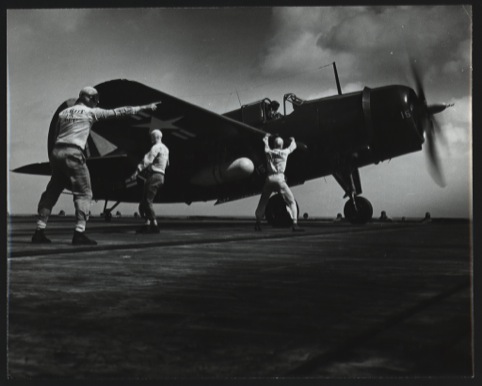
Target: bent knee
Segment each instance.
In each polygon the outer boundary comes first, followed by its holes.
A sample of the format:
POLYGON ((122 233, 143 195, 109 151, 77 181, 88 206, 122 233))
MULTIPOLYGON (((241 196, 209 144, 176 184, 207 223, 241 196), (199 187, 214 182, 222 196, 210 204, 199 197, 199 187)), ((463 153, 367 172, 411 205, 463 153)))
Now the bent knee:
POLYGON ((86 190, 86 191, 74 193, 74 199, 75 201, 82 200, 86 200, 91 201, 93 197, 93 195, 92 190, 86 190))

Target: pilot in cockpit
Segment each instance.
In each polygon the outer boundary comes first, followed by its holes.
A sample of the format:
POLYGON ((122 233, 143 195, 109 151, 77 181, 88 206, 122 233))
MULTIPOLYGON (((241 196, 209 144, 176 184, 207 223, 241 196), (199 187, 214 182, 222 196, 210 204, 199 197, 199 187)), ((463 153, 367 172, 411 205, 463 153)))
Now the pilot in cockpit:
POLYGON ((271 120, 281 118, 281 114, 278 111, 279 106, 280 106, 279 102, 275 101, 270 102, 267 109, 267 116, 268 120, 271 120))

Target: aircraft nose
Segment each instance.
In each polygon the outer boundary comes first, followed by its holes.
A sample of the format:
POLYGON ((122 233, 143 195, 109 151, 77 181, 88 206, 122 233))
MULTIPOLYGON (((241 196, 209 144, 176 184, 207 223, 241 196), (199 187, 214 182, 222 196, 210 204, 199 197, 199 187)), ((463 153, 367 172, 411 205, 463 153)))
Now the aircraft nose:
POLYGON ((420 139, 421 145, 424 141, 424 127, 422 110, 422 106, 423 102, 419 99, 413 90, 409 90, 402 95, 402 115, 404 119, 411 119, 413 122, 413 127, 415 131, 420 139))

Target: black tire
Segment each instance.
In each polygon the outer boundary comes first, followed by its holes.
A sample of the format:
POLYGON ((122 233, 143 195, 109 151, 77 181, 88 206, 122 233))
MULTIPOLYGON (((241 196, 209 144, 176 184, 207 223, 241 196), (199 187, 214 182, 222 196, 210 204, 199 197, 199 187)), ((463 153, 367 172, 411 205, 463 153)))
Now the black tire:
MULTIPOLYGON (((275 194, 270 198, 266 207, 265 216, 268 223, 274 227, 288 227, 292 225, 292 220, 287 208, 286 204, 281 194, 275 194)), ((298 210, 299 215, 299 210, 298 203, 296 203, 298 210)))
POLYGON ((345 217, 350 223, 355 224, 365 224, 371 220, 373 215, 373 208, 371 204, 368 200, 358 195, 355 199, 355 206, 352 200, 348 200, 345 205, 344 209, 344 213, 345 217))
POLYGON ((104 213, 104 218, 105 222, 111 222, 112 220, 112 214, 109 210, 109 212, 104 213))

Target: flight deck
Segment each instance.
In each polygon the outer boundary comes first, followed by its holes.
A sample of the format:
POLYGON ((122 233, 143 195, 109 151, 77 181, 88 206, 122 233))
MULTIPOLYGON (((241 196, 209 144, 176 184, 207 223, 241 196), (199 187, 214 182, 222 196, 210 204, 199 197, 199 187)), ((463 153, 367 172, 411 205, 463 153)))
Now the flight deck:
POLYGON ((46 233, 53 244, 35 245, 30 242, 35 225, 34 217, 11 217, 8 226, 8 338, 7 373, 10 379, 81 380, 278 378, 289 379, 400 377, 470 377, 473 372, 472 273, 471 226, 467 220, 452 220, 373 222, 360 226, 320 219, 299 221, 305 232, 296 234, 289 229, 264 226, 262 232, 255 232, 253 220, 222 218, 171 218, 160 221, 161 234, 135 234, 143 220, 132 218, 116 218, 107 224, 100 218, 92 218, 87 227, 88 234, 100 244, 95 246, 72 246, 73 217, 52 217, 46 233))

